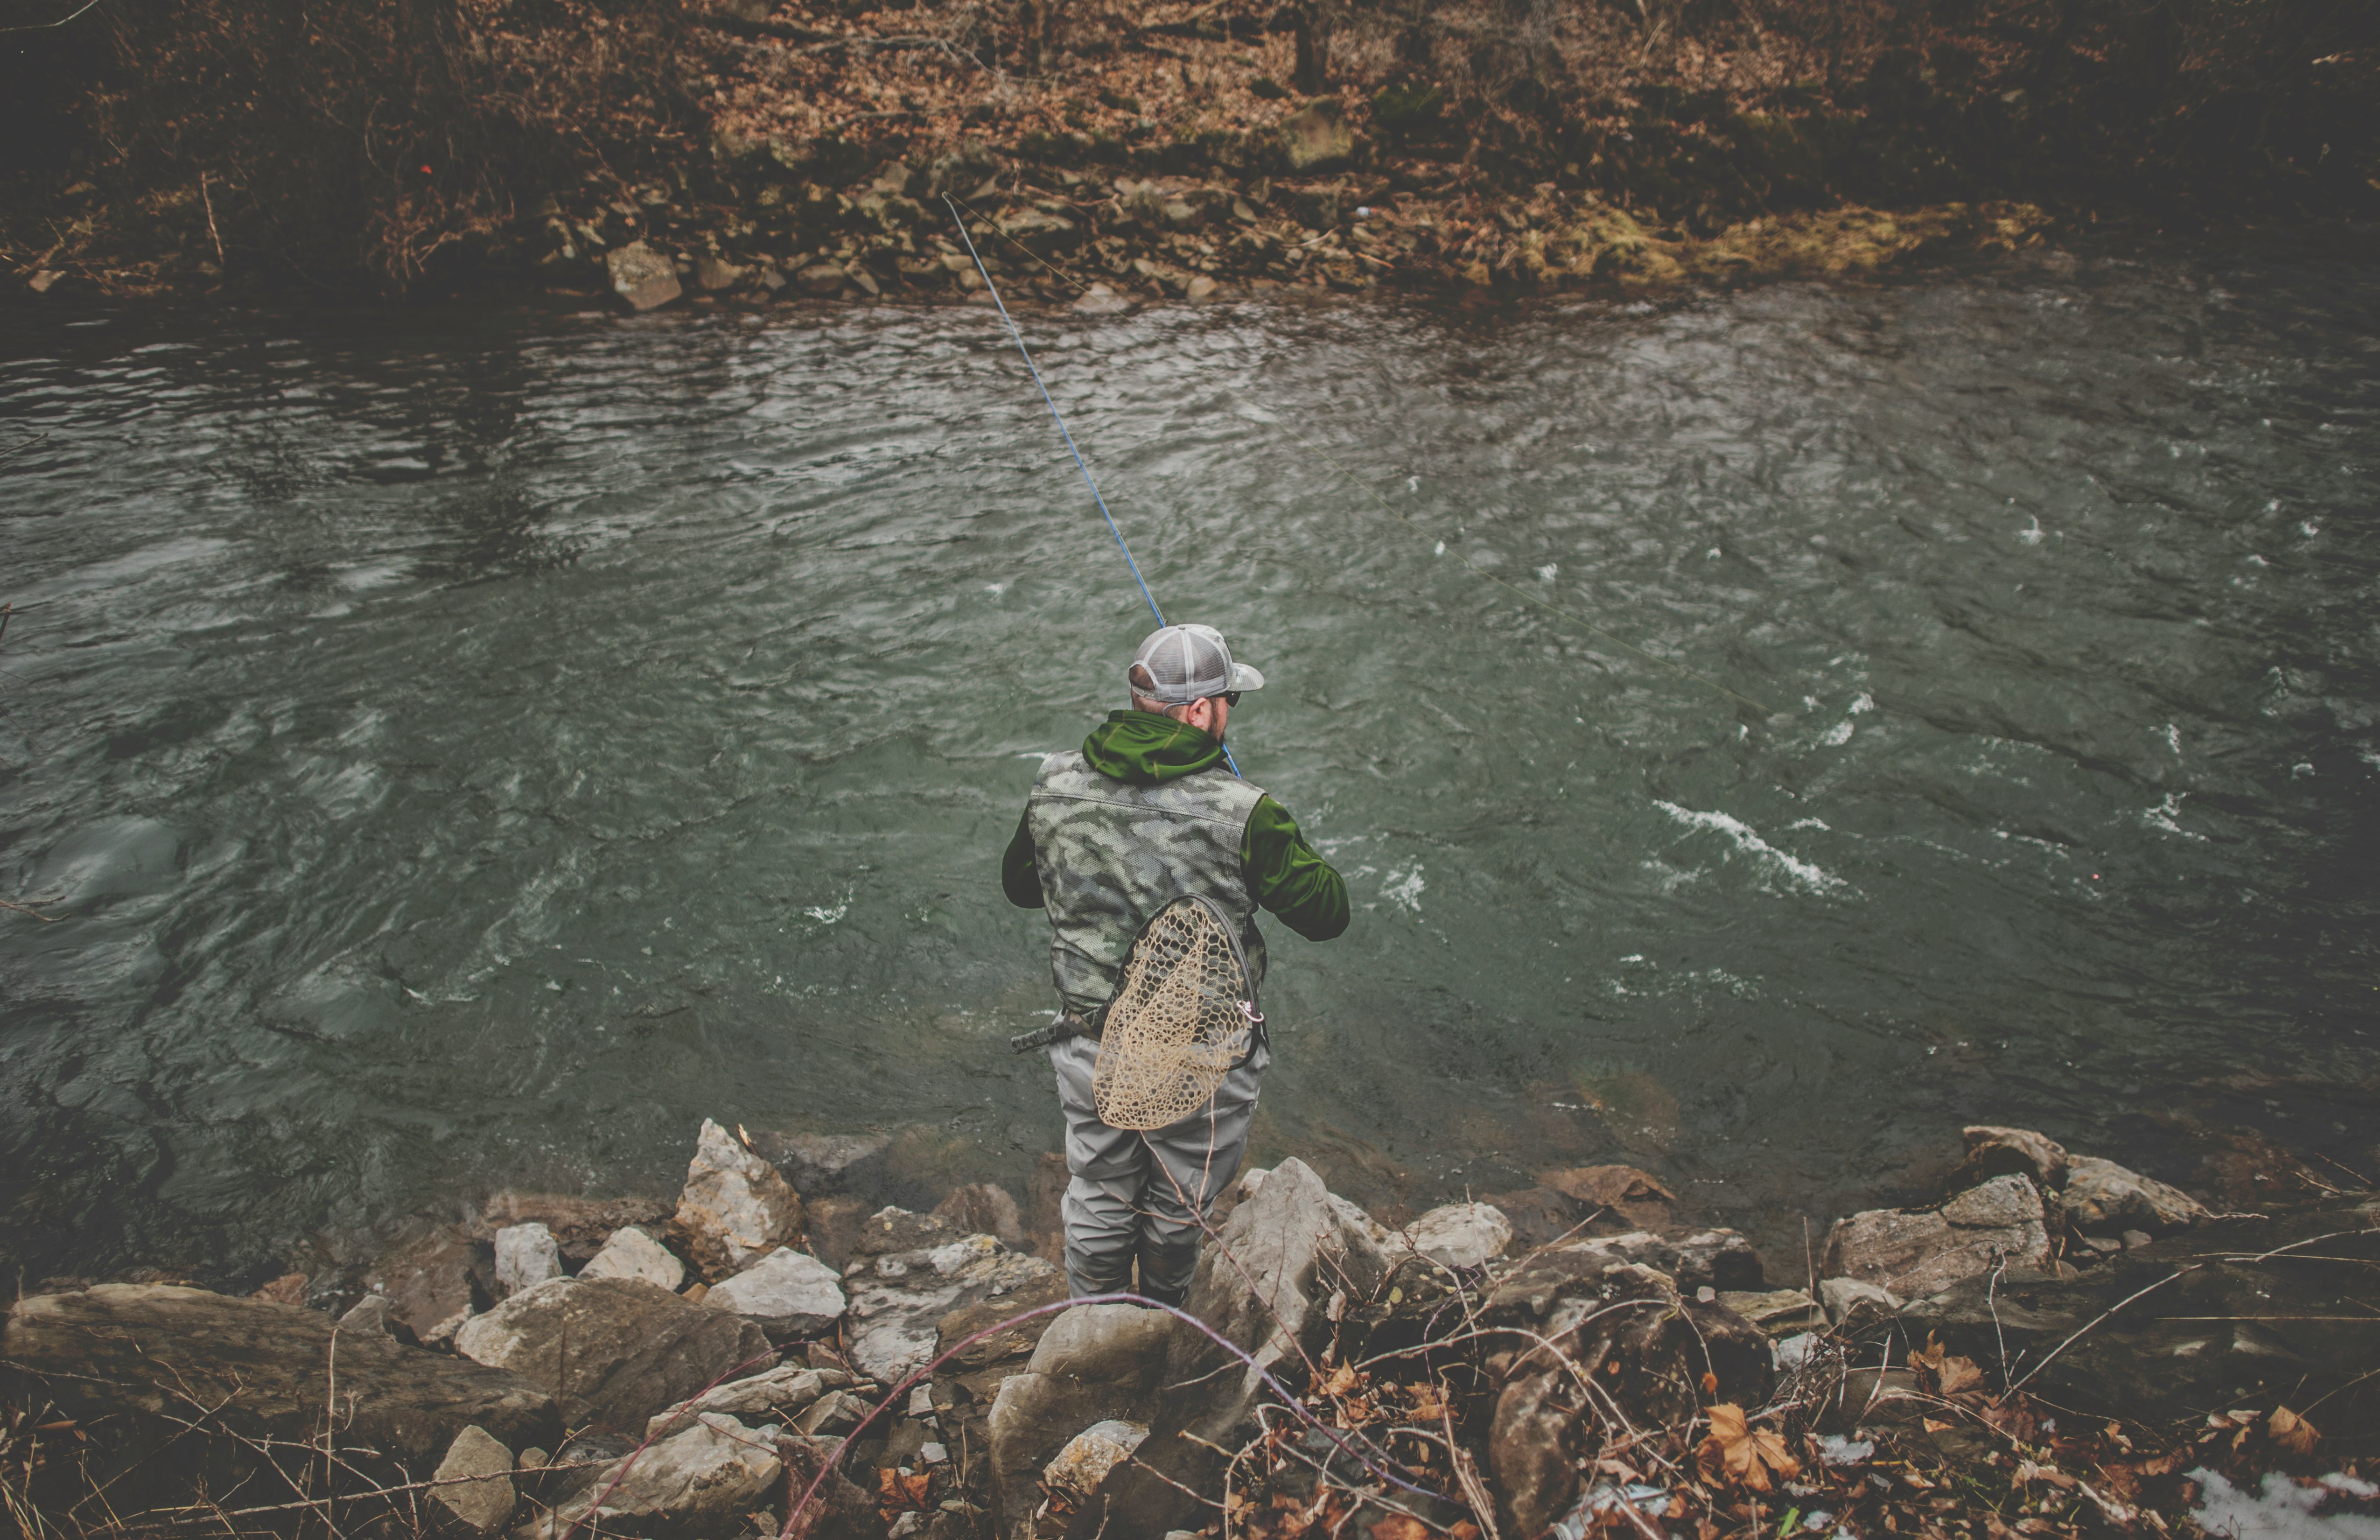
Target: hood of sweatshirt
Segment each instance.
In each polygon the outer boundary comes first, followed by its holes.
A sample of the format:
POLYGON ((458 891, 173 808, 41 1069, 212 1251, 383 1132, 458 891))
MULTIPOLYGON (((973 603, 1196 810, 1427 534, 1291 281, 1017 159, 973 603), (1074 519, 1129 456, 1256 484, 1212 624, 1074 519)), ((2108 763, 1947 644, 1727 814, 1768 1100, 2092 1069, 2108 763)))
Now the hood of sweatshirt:
POLYGON ((1223 744, 1204 732, 1159 714, 1133 709, 1113 710, 1085 740, 1082 750, 1090 766, 1099 773, 1132 784, 1151 784, 1175 780, 1223 763, 1223 744))

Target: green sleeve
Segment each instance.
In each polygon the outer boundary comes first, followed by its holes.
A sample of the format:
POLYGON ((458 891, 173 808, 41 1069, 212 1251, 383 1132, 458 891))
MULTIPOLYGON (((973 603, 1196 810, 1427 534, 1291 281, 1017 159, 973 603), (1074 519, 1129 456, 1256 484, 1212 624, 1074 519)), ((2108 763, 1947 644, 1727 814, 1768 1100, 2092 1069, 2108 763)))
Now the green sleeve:
POLYGON ((1241 857, 1245 873, 1259 903, 1308 940, 1322 941, 1341 936, 1350 921, 1350 909, 1343 879, 1301 834, 1292 815, 1268 794, 1259 800, 1244 831, 1241 857))
POLYGON ((1002 882, 1005 896, 1013 905, 1028 908, 1045 907, 1036 863, 1036 850, 1026 816, 1021 814, 1015 831, 1002 857, 1002 882))

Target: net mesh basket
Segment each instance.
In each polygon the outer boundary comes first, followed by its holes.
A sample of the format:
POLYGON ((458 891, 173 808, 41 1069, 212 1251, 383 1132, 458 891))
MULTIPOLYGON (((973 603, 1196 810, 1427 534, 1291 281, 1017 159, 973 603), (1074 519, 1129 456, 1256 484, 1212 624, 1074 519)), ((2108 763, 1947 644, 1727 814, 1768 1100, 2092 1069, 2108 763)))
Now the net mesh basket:
POLYGON ((1255 1020, 1241 950, 1226 918, 1214 904, 1194 894, 1174 900, 1149 922, 1125 959, 1114 996, 1107 1008, 1094 1073, 1095 1105, 1102 1122, 1118 1129, 1151 1131, 1179 1122, 1208 1102, 1234 1063, 1247 1051, 1255 1020))

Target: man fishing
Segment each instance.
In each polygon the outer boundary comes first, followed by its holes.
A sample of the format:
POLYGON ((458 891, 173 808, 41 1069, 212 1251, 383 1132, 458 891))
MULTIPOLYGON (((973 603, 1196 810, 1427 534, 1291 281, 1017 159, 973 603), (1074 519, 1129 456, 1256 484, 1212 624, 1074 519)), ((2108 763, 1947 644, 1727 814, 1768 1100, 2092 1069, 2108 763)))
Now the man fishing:
POLYGON ((1063 1011, 1050 1054, 1066 1122, 1065 1267, 1074 1296, 1130 1291, 1136 1262, 1139 1294, 1173 1304, 1185 1299, 1196 1268, 1203 1219, 1238 1172, 1269 1051, 1261 1019, 1252 1009, 1266 961, 1255 912, 1268 909, 1307 940, 1330 940, 1345 931, 1350 911, 1342 878, 1308 844, 1285 807, 1228 770, 1223 739, 1233 707, 1265 682, 1257 670, 1236 662, 1219 631, 1196 624, 1163 626, 1145 638, 1126 673, 1132 708, 1114 711, 1075 750, 1046 758, 1002 862, 1002 889, 1014 905, 1046 908, 1052 930, 1051 963, 1063 1011), (1245 1048, 1203 1107, 1160 1128, 1124 1129, 1102 1120, 1093 1088, 1105 1013, 1135 940, 1152 918, 1186 895, 1208 902, 1237 932, 1249 1009, 1245 1048))

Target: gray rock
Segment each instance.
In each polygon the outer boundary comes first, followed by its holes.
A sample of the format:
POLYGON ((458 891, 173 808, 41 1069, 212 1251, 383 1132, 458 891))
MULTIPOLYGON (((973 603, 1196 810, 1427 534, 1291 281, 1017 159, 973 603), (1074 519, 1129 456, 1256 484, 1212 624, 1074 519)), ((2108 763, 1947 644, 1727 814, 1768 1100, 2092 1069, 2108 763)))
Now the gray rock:
POLYGON ((429 1498, 434 1508, 443 1510, 455 1522, 482 1536, 495 1534, 510 1520, 516 1500, 512 1478, 513 1454, 503 1443, 474 1425, 459 1432, 433 1475, 429 1498))
POLYGON ((1715 1303, 1770 1333, 1789 1333, 1805 1330, 1820 1323, 1812 1318, 1818 1313, 1818 1303, 1801 1288, 1762 1291, 1717 1291, 1715 1303))
POLYGON ((796 1498, 815 1482, 819 1487, 810 1507, 797 1514, 797 1531, 805 1530, 808 1540, 881 1540, 886 1529, 872 1498, 830 1462, 839 1451, 837 1439, 787 1436, 777 1438, 775 1448, 785 1470, 790 1490, 796 1498))
MULTIPOLYGON (((241 1480, 302 1484, 308 1461, 319 1467, 323 1401, 333 1364, 334 1321, 323 1312, 173 1286, 102 1284, 79 1292, 25 1297, 16 1302, 0 1331, 0 1391, 13 1400, 37 1394, 56 1403, 59 1416, 110 1428, 110 1454, 130 1476, 110 1490, 110 1504, 117 1517, 191 1499, 193 1485, 220 1493, 241 1480), (255 1446, 273 1439, 289 1466, 281 1475, 262 1470, 255 1446), (188 1424, 201 1407, 223 1435, 191 1434, 188 1424), (171 1443, 177 1450, 170 1461, 150 1458, 171 1443)), ((509 1447, 557 1442, 563 1427, 551 1395, 519 1376, 403 1344, 385 1334, 341 1331, 335 1346, 341 1456, 360 1471, 395 1479, 419 1479, 435 1469, 464 1427, 475 1425, 509 1447)))
POLYGON ((714 1121, 705 1119, 673 1222, 673 1232, 703 1277, 714 1281, 732 1275, 797 1234, 802 1221, 801 1199, 772 1164, 746 1148, 714 1121))
POLYGON ((1096 1423, 1074 1437, 1044 1468, 1042 1479, 1053 1487, 1070 1494, 1077 1502, 1089 1498, 1115 1466, 1130 1457, 1148 1435, 1147 1427, 1116 1418, 1096 1423))
POLYGON ((708 1413, 724 1413, 754 1425, 765 1422, 788 1423, 830 1390, 851 1384, 851 1376, 840 1371, 785 1363, 759 1375, 724 1383, 651 1418, 646 1430, 650 1437, 675 1431, 689 1416, 708 1413))
POLYGON ((365 1291, 387 1298, 392 1316, 425 1344, 449 1340, 464 1320, 492 1301, 486 1285, 492 1283, 492 1268, 482 1281, 482 1258, 472 1239, 459 1228, 447 1226, 383 1255, 364 1276, 365 1291))
POLYGON ((633 1278, 674 1292, 684 1285, 685 1265, 644 1230, 628 1226, 613 1232, 577 1276, 582 1280, 608 1278, 633 1278))
POLYGON ((1355 148, 1353 130, 1345 124, 1338 100, 1327 97, 1319 99, 1281 122, 1281 142, 1292 170, 1299 175, 1313 175, 1343 168, 1352 158, 1355 148))
POLYGON ((1475 1267, 1502 1254, 1512 1238, 1512 1225, 1500 1211, 1486 1204, 1474 1202, 1442 1206, 1424 1214, 1402 1232, 1407 1244, 1416 1254, 1451 1267, 1475 1267))
POLYGON ((856 1428, 870 1410, 869 1404, 860 1397, 845 1390, 836 1389, 824 1393, 795 1419, 793 1425, 801 1434, 808 1437, 839 1437, 856 1428))
POLYGON ((595 1255, 610 1236, 625 1226, 658 1226, 668 1221, 674 1203, 648 1197, 600 1199, 505 1189, 492 1195, 485 1206, 472 1238, 491 1242, 500 1229, 534 1222, 544 1224, 555 1238, 565 1263, 584 1263, 595 1255))
POLYGON ((710 1288, 701 1302, 705 1306, 729 1311, 758 1323, 771 1340, 781 1342, 829 1329, 843 1316, 846 1302, 833 1271, 816 1258, 789 1247, 771 1253, 737 1274, 710 1288))
POLYGON ((637 311, 646 311, 678 298, 683 291, 674 262, 639 241, 607 252, 605 261, 613 290, 637 311))
POLYGON ((1564 1255, 1610 1265, 1641 1265, 1668 1275, 1681 1292, 1692 1296, 1706 1286, 1716 1292, 1755 1291, 1764 1288, 1764 1273, 1756 1253, 1741 1232, 1724 1229, 1697 1231, 1679 1238, 1641 1231, 1574 1240, 1559 1248, 1564 1255))
POLYGON ((804 267, 795 276, 795 282, 809 294, 820 297, 832 297, 838 293, 845 281, 845 272, 842 266, 830 262, 821 262, 804 267))
POLYGON ((2128 1250, 2133 1250, 2147 1246, 2154 1243, 2154 1237, 2144 1231, 2137 1230, 2127 1230, 2122 1232, 2119 1239, 2123 1247, 2128 1250))
MULTIPOLYGON (((941 1319, 957 1309, 1034 1284, 1059 1273, 1052 1264, 1006 1249, 990 1234, 976 1234, 928 1247, 858 1257, 846 1269, 850 1361, 864 1373, 891 1384, 929 1361, 933 1354, 941 1319)), ((899 1227, 888 1209, 868 1220, 868 1232, 899 1227)))
POLYGON ((494 1239, 496 1284, 499 1294, 508 1296, 562 1275, 560 1250, 553 1235, 543 1222, 532 1222, 499 1229, 494 1239))
POLYGON ((1828 1233, 1824 1257, 1827 1274, 1874 1283, 1905 1299, 1923 1299, 2002 1265, 2045 1270, 2054 1264, 2041 1192, 2023 1175, 1993 1178, 1936 1209, 1864 1211, 1837 1221, 1828 1233))
POLYGON ((456 1352, 478 1363, 511 1370, 554 1395, 571 1426, 595 1425, 622 1429, 642 1427, 651 1415, 692 1396, 715 1380, 774 1365, 774 1355, 761 1328, 738 1316, 696 1304, 640 1279, 613 1278, 590 1280, 553 1279, 518 1294, 468 1323, 455 1336, 456 1352))
POLYGON ((1904 1303, 1891 1291, 1874 1283, 1848 1277, 1824 1279, 1819 1285, 1820 1298, 1829 1320, 1839 1325, 1843 1323, 1856 1307, 1864 1304, 1876 1307, 1886 1314, 1898 1314, 1904 1303))
POLYGON ((1074 222, 1063 217, 1034 211, 1017 211, 997 222, 997 227, 1002 235, 1037 255, 1046 258, 1072 249, 1082 240, 1082 230, 1074 222))
POLYGON ((2171 1232, 2206 1222, 2214 1217, 2204 1205, 2182 1191, 2106 1160, 2082 1156, 2070 1162, 2065 1196, 2066 1216, 2078 1228, 2095 1233, 2115 1233, 2126 1229, 2138 1229, 2153 1235, 2171 1232))
POLYGON ((1080 1429, 1112 1419, 1146 1423, 1160 1389, 1177 1324, 1170 1315, 1128 1304, 1078 1305, 1058 1316, 1042 1335, 1025 1371, 1002 1381, 988 1419, 995 1512, 1002 1534, 1020 1533, 1041 1498, 1037 1483, 1045 1467, 1080 1429))
POLYGON ((593 1482, 528 1527, 534 1540, 553 1540, 571 1533, 665 1537, 669 1540, 718 1540, 747 1528, 747 1515, 781 1485, 784 1469, 774 1450, 772 1429, 751 1430, 733 1418, 714 1414, 599 1470, 593 1482))
MULTIPOLYGON (((1189 1312, 1267 1368, 1295 1353, 1298 1342, 1316 1352, 1328 1327, 1326 1302, 1342 1288, 1366 1298, 1389 1273, 1389 1257, 1367 1233, 1345 1220, 1318 1176, 1293 1158, 1280 1164, 1220 1227, 1221 1246, 1209 1245, 1202 1255, 1187 1304, 1189 1312)), ((1167 1391, 1148 1421, 1151 1435, 1131 1463, 1111 1473, 1102 1491, 1118 1534, 1159 1534, 1193 1519, 1196 1504, 1183 1493, 1210 1490, 1219 1482, 1221 1459, 1213 1449, 1237 1448, 1250 1423, 1262 1382, 1203 1337, 1184 1330, 1174 1334, 1166 1361, 1167 1391)))

